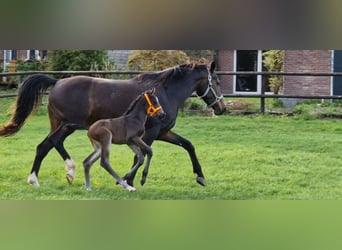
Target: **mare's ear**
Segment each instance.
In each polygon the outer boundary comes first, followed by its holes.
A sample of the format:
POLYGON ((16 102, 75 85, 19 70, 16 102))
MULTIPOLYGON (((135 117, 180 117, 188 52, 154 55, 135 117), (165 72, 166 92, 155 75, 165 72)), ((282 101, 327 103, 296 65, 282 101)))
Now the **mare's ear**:
POLYGON ((156 91, 156 90, 157 89, 153 88, 149 91, 151 91, 151 95, 154 95, 156 91))
POLYGON ((215 61, 212 61, 210 65, 210 72, 213 73, 216 67, 216 65, 215 61))

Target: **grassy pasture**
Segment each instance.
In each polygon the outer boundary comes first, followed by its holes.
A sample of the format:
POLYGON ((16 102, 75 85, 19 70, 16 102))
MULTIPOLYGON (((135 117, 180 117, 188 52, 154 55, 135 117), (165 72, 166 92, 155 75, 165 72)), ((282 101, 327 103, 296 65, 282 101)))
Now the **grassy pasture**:
MULTIPOLYGON (((72 185, 66 184, 64 163, 54 149, 43 162, 39 177, 41 187, 35 188, 27 184, 26 180, 34 158, 36 146, 45 138, 49 130, 48 118, 44 106, 31 118, 18 134, 9 138, 0 138, 0 200, 76 200, 80 199, 99 200, 129 200, 202 199, 238 200, 255 199, 261 200, 270 199, 342 199, 342 156, 339 149, 342 144, 342 120, 307 120, 295 117, 245 116, 222 116, 218 117, 180 116, 174 131, 189 139, 194 145, 207 181, 207 187, 201 187, 196 183, 189 157, 182 148, 156 141, 153 145, 154 153, 147 182, 142 188, 139 183, 141 171, 139 171, 135 181, 137 192, 131 193, 116 185, 109 174, 95 163, 91 171, 91 179, 93 190, 89 192, 85 191, 82 161, 93 150, 84 131, 78 131, 66 140, 65 146, 77 164, 76 179, 72 185)), ((120 175, 124 175, 130 168, 133 154, 127 146, 112 145, 111 158, 112 166, 120 175)), ((2 124, 10 118, 9 108, 14 99, 0 100, 0 123, 2 124)))

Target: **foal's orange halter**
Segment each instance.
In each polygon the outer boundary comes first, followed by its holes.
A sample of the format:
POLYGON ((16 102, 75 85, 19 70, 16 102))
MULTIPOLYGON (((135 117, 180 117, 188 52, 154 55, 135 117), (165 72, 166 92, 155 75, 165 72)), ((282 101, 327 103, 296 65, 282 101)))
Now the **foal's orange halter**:
POLYGON ((161 106, 155 107, 153 105, 149 97, 145 92, 144 95, 144 96, 149 106, 148 106, 147 110, 147 114, 151 116, 154 116, 160 109, 161 111, 161 106))

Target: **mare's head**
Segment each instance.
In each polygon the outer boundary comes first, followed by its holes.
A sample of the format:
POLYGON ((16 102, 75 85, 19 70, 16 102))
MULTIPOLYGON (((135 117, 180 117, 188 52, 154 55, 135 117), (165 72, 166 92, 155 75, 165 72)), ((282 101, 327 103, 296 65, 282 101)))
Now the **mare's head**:
POLYGON ((200 80, 199 84, 197 85, 196 92, 197 95, 204 100, 204 101, 208 106, 209 107, 213 108, 215 115, 219 115, 223 114, 226 110, 225 105, 223 101, 223 96, 220 87, 219 80, 215 72, 215 66, 216 68, 215 62, 212 62, 207 68, 206 76, 208 76, 200 80))
POLYGON ((164 119, 166 116, 166 114, 163 109, 159 102, 158 98, 155 94, 155 88, 152 88, 152 89, 145 91, 143 94, 144 97, 148 106, 147 109, 147 114, 152 117, 156 117, 160 119, 164 119))

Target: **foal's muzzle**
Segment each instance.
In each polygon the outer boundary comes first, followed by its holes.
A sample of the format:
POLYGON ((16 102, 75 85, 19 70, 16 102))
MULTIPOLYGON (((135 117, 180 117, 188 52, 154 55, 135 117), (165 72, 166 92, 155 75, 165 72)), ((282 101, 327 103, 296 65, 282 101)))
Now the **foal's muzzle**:
POLYGON ((159 120, 165 120, 166 116, 166 114, 163 110, 159 110, 156 115, 159 120))

